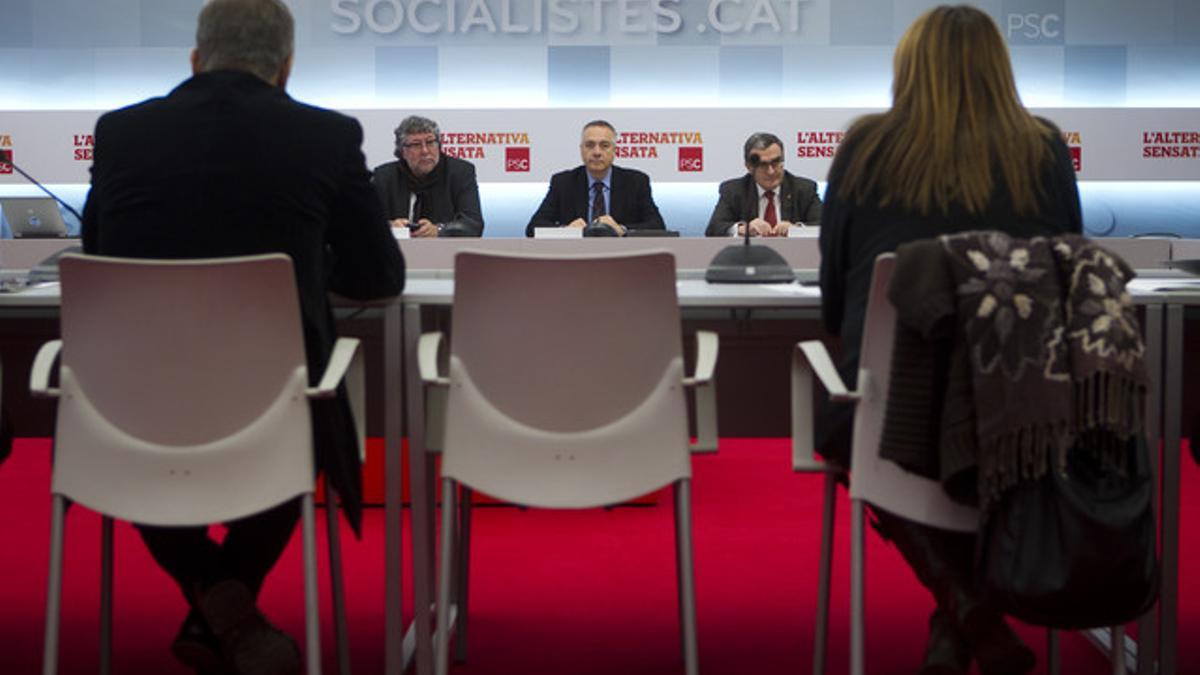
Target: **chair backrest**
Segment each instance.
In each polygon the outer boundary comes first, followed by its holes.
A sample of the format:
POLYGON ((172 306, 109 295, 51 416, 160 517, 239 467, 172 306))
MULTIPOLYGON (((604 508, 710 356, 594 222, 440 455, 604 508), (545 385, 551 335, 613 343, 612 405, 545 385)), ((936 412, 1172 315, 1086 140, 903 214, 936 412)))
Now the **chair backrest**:
POLYGON ((62 288, 60 389, 52 490, 103 513, 135 522, 163 525, 203 524, 253 513, 313 488, 311 424, 305 391, 307 372, 297 293, 290 258, 281 254, 209 260, 147 260, 65 255, 60 262, 62 288))
POLYGON ((514 256, 464 252, 457 255, 443 467, 443 474, 505 500, 546 507, 586 507, 626 500, 690 475, 681 336, 673 257, 665 252, 578 257, 514 256))
POLYGON ((887 402, 896 318, 896 311, 886 295, 895 265, 895 254, 887 253, 879 256, 875 263, 862 339, 858 385, 861 397, 855 410, 850 488, 850 497, 864 500, 900 516, 930 525, 957 531, 974 531, 978 528, 979 512, 950 500, 938 482, 907 471, 899 465, 881 458, 879 453, 887 402))

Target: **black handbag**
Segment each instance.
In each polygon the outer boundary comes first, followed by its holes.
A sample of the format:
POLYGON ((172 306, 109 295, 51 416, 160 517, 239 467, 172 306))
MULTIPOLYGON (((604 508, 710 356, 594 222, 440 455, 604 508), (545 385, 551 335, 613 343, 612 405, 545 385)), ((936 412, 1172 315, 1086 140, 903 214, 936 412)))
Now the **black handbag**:
POLYGON ((1080 629, 1124 624, 1140 616, 1155 602, 1158 592, 1158 568, 1156 558, 1156 523, 1153 506, 1153 483, 1144 438, 1138 433, 1119 449, 1103 454, 1080 442, 1068 453, 1065 471, 1052 466, 1041 479, 1022 481, 1008 491, 986 517, 979 539, 977 578, 983 592, 997 609, 1027 623, 1063 629, 1080 629))

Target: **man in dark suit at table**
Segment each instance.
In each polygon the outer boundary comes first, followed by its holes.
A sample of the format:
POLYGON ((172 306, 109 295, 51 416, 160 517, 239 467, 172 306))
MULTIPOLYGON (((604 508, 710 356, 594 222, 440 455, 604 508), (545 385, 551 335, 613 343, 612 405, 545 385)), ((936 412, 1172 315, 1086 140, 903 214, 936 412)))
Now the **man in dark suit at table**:
POLYGON ((744 236, 746 227, 750 228, 751 236, 787 236, 790 228, 806 224, 819 225, 822 207, 815 181, 792 174, 784 170, 784 153, 782 141, 774 134, 760 132, 750 135, 744 145, 744 157, 747 175, 722 182, 719 188, 719 199, 706 230, 706 236, 744 236))
MULTIPOLYGON (((294 19, 281 0, 211 0, 200 10, 191 77, 166 95, 103 115, 96 125, 92 187, 85 208, 81 236, 87 253, 144 258, 199 258, 281 252, 293 258, 311 383, 323 372, 336 338, 328 291, 360 300, 396 296, 404 285, 404 264, 373 188, 361 149, 362 129, 355 119, 294 101, 284 92, 293 60, 294 19)), ((177 658, 201 673, 299 673, 300 659, 294 641, 267 622, 256 606, 257 591, 289 541, 299 515, 298 501, 292 500, 260 514, 230 523, 221 544, 207 537, 207 528, 138 527, 153 557, 177 582, 191 609, 171 649, 177 658)), ((361 471, 348 401, 343 390, 337 398, 312 404, 317 466, 331 478, 356 529, 361 523, 361 471)))
POLYGON ((413 238, 481 236, 484 227, 475 167, 469 161, 441 153, 439 125, 433 120, 413 114, 402 120, 394 132, 396 160, 376 167, 371 178, 393 228, 408 227, 413 238))
POLYGON ((581 133, 580 152, 584 164, 574 169, 557 173, 552 177, 548 193, 526 227, 526 236, 533 237, 535 228, 548 227, 584 228, 590 225, 612 235, 623 236, 630 230, 664 230, 665 225, 652 196, 649 177, 641 171, 614 166, 616 133, 613 125, 603 119, 586 123, 581 133))

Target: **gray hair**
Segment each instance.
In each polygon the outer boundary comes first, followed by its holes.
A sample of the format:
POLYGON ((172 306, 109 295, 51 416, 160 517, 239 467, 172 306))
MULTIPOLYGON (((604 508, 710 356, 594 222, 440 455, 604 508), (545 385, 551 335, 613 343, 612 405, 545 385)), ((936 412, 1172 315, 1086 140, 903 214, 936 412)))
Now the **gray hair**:
POLYGON ((600 127, 607 128, 615 137, 617 134, 615 127, 609 122, 603 119, 596 119, 586 123, 581 130, 581 134, 589 128, 596 127, 600 127))
POLYGON ((196 45, 201 72, 230 69, 247 71, 267 81, 273 81, 280 73, 293 52, 294 36, 294 21, 288 7, 279 0, 208 0, 199 15, 196 37, 196 45))
POLYGON ((440 140, 440 128, 435 120, 415 115, 410 115, 402 120, 394 130, 395 138, 395 146, 394 155, 399 159, 403 159, 402 152, 403 146, 410 135, 431 133, 440 140))
POLYGON ((750 164, 754 164, 752 157, 752 153, 757 150, 764 150, 772 145, 779 145, 782 151, 784 148, 783 143, 779 137, 768 132, 756 132, 747 139, 744 145, 744 161, 750 164))

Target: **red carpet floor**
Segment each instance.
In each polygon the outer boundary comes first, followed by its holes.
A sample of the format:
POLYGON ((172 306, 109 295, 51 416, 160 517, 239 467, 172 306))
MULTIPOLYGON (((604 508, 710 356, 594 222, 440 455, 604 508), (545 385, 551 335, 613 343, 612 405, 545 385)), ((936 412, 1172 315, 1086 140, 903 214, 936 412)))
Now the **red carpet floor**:
MULTIPOLYGON (((459 674, 571 675, 682 673, 677 640, 671 511, 665 499, 658 505, 575 512, 551 512, 490 506, 476 509, 468 663, 453 668, 459 674)), ((694 498, 700 664, 705 675, 807 673, 811 667, 821 479, 791 474, 785 441, 728 439, 719 454, 695 460, 694 498)), ((48 534, 48 441, 21 441, 0 471, 0 542, 0 674, 21 675, 40 671, 48 534)), ((114 670, 118 673, 184 673, 167 652, 185 605, 166 576, 157 570, 129 525, 118 525, 114 670)), ((926 618, 933 605, 894 552, 869 534, 868 665, 870 673, 912 673, 922 654, 926 618)), ((97 649, 98 516, 77 507, 69 515, 60 673, 95 673, 97 649)), ((348 605, 355 672, 380 673, 383 665, 382 510, 370 509, 362 542, 346 537, 348 605)), ((303 603, 298 536, 278 569, 268 580, 261 603, 267 613, 293 635, 302 635, 303 603)), ((830 673, 846 672, 847 634, 848 502, 840 495, 830 650, 830 673)), ((1180 673, 1200 673, 1200 651, 1189 647, 1200 639, 1200 582, 1185 573, 1181 581, 1180 673)), ((1200 558, 1199 470, 1185 460, 1182 569, 1200 558)), ((1063 673, 1106 673, 1107 665, 1081 637, 1070 634, 1063 639, 1063 673)), ((1042 659, 1045 653, 1043 631, 1017 626, 1042 659)), ((323 623, 326 672, 335 672, 329 623, 323 623)))

